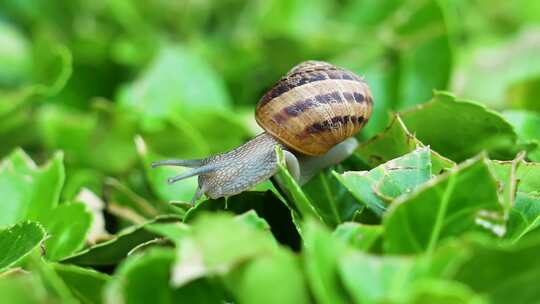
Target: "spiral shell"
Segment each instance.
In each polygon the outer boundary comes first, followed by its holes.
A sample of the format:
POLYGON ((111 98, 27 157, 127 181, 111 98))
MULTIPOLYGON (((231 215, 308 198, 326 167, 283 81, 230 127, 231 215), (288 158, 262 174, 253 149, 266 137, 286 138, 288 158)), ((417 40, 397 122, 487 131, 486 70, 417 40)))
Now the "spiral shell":
POLYGON ((261 127, 288 147, 304 154, 315 156, 324 154, 335 145, 355 134, 365 125, 372 113, 373 101, 369 87, 363 79, 352 72, 335 66, 325 62, 315 61, 306 61, 294 67, 267 92, 260 100, 256 108, 256 120, 261 127))

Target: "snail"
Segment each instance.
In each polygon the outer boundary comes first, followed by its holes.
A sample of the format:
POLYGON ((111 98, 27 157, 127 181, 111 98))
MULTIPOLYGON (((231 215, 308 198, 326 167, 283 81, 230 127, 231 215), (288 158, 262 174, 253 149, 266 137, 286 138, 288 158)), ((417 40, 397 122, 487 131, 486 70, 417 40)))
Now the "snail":
POLYGON ((259 101, 256 107, 255 116, 257 123, 266 131, 233 150, 202 159, 184 160, 173 159, 154 162, 151 167, 168 165, 194 168, 168 180, 170 184, 189 177, 198 176, 198 188, 192 200, 193 204, 204 194, 210 198, 228 197, 249 189, 273 176, 278 171, 278 161, 275 147, 279 146, 283 151, 286 166, 291 174, 300 185, 304 184, 318 171, 326 167, 340 162, 352 154, 358 144, 357 140, 353 137, 368 121, 372 113, 373 101, 369 87, 363 79, 352 72, 322 61, 305 61, 295 66, 270 89, 259 101))

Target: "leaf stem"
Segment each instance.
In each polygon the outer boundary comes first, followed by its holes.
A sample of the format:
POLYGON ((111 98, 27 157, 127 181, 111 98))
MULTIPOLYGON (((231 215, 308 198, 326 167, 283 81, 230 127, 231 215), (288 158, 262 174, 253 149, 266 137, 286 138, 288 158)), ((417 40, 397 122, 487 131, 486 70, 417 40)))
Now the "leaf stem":
POLYGON ((333 196, 329 186, 328 183, 325 173, 324 172, 320 174, 319 174, 321 181, 322 184, 324 188, 324 191, 328 199, 328 203, 330 204, 330 208, 336 220, 336 225, 338 225, 341 223, 341 219, 337 209, 336 207, 337 205, 335 198, 333 196))
POLYGON ((443 194, 440 204, 431 236, 428 244, 427 251, 428 254, 431 255, 433 251, 440 236, 444 220, 452 194, 453 194, 457 180, 456 174, 450 174, 449 176, 448 183, 443 194))

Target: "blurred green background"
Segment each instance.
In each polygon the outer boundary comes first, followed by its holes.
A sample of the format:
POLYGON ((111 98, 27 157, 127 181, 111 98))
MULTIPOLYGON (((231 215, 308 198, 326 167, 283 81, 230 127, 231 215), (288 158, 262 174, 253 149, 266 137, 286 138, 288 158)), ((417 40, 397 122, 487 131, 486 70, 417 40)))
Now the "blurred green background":
POLYGON ((4 157, 19 145, 40 163, 50 158, 56 150, 64 150, 67 178, 62 199, 71 201, 83 186, 104 197, 107 185, 125 186, 149 201, 188 200, 194 192, 195 180, 171 188, 164 182, 170 171, 144 171, 151 160, 164 157, 186 158, 199 157, 232 148, 259 132, 252 115, 255 104, 266 90, 295 64, 308 59, 325 60, 353 70, 366 78, 375 95, 375 115, 360 137, 367 138, 381 131, 388 124, 391 112, 429 101, 434 90, 448 90, 460 97, 477 101, 497 110, 519 109, 531 112, 514 112, 518 125, 527 115, 529 124, 517 129, 538 128, 540 107, 540 0, 503 1, 352 0, 261 0, 257 1, 235 0, 128 1, 38 0, 3 0, 0 4, 0 157, 4 157))
POLYGON ((91 303, 206 302, 277 303, 282 295, 293 303, 406 302, 416 296, 416 303, 483 303, 481 296, 494 303, 529 303, 538 299, 539 264, 540 98, 540 1, 432 0, 0 0, 0 204, 0 303, 91 303), (433 104, 403 114, 386 134, 359 148, 356 154, 332 170, 324 171, 301 189, 282 170, 277 173, 287 199, 282 200, 269 182, 258 187, 275 191, 251 191, 226 199, 202 201, 194 207, 187 204, 197 187, 195 178, 170 186, 165 181, 185 168, 150 169, 150 161, 167 158, 196 158, 231 149, 260 132, 252 114, 259 99, 291 67, 304 60, 325 60, 363 75, 373 91, 376 111, 358 139, 365 140, 386 129, 394 114, 429 101, 435 91, 448 91, 458 97, 438 92, 433 104), (202 279, 183 285, 170 279, 204 258, 202 279), (484 240, 471 238, 475 232, 488 232, 484 240), (486 150, 491 161, 482 156, 462 162, 486 150), (380 219, 387 202, 390 210, 380 219), (224 215, 223 208, 239 216, 224 215), (206 211, 215 211, 204 220, 206 211))

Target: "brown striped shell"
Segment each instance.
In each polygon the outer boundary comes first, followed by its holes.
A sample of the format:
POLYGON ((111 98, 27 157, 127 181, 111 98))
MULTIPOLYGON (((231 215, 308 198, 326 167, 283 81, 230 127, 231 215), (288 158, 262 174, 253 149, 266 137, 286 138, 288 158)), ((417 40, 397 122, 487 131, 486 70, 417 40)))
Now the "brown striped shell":
POLYGON ((269 90, 260 100, 256 108, 256 120, 262 128, 289 147, 301 153, 314 156, 324 154, 335 145, 355 134, 362 128, 370 117, 372 112, 373 101, 370 89, 363 79, 352 72, 335 66, 325 62, 315 61, 307 61, 297 65, 292 69, 269 90))

